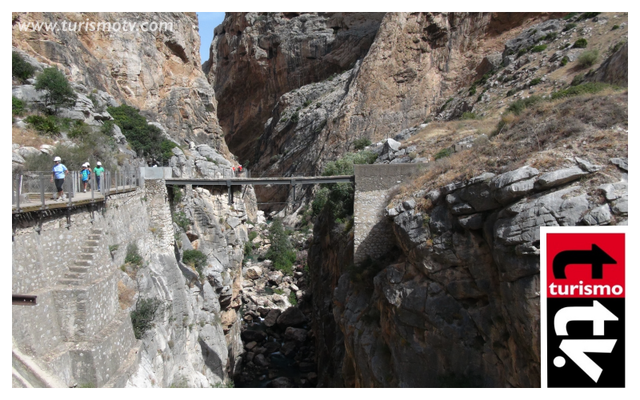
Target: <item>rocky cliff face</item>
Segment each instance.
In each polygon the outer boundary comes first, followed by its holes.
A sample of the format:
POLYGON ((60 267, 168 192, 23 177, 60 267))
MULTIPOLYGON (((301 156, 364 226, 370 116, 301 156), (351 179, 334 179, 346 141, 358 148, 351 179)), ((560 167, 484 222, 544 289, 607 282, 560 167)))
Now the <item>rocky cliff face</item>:
POLYGON ((184 139, 199 142, 207 142, 228 155, 225 145, 219 139, 222 133, 217 121, 215 94, 201 69, 199 50, 198 22, 195 13, 18 13, 13 26, 12 45, 41 62, 58 67, 64 71, 72 83, 84 85, 89 90, 101 90, 111 95, 119 102, 137 107, 151 121, 160 123, 170 137, 182 144, 184 139), (20 31, 19 25, 32 22, 55 23, 109 23, 115 27, 111 31, 92 31, 82 26, 73 31, 59 29, 53 32, 42 30, 38 32, 20 31), (144 32, 140 30, 114 30, 117 22, 122 25, 132 23, 140 24, 153 22, 168 29, 144 32))
POLYGON ((333 221, 320 220, 314 232, 315 240, 309 252, 310 269, 314 272, 315 320, 317 347, 333 357, 318 357, 318 370, 325 374, 320 384, 368 387, 539 387, 540 381, 539 226, 627 224, 626 161, 617 158, 611 159, 606 173, 612 181, 598 186, 595 192, 587 189, 601 181, 598 172, 603 168, 576 157, 574 165, 544 173, 528 166, 498 175, 485 173, 465 182, 453 183, 425 195, 424 190, 386 210, 392 229, 396 248, 376 262, 347 268, 349 257, 336 257, 344 246, 339 227, 333 221))
MULTIPOLYGON (((130 219, 136 230, 126 224, 113 227, 107 243, 123 250, 111 250, 114 263, 123 267, 118 285, 125 314, 136 309, 139 299, 154 299, 160 304, 153 320, 153 326, 136 344, 141 352, 122 384, 131 387, 207 387, 227 384, 240 367, 242 348, 239 316, 243 250, 247 237, 246 220, 257 220, 256 196, 250 186, 235 194, 233 204, 228 204, 227 190, 168 188, 157 182, 147 181, 146 192, 123 200, 124 205, 131 201, 148 205, 141 214, 139 222, 116 202, 110 212, 130 219), (207 257, 207 264, 198 272, 183 259, 184 251, 196 249, 207 257), (144 263, 140 268, 125 263, 125 248, 128 243, 138 244, 144 263)), ((214 178, 230 175, 234 161, 223 140, 218 140, 221 131, 217 121, 215 96, 200 67, 197 21, 194 13, 28 13, 14 15, 13 47, 40 69, 55 65, 66 74, 79 98, 75 107, 62 116, 80 120, 97 127, 112 117, 96 108, 124 103, 138 107, 150 122, 160 127, 166 137, 182 145, 183 149, 175 147, 169 163, 174 176, 214 178), (152 32, 108 32, 92 31, 20 32, 17 23, 42 22, 151 22, 172 24, 173 30, 152 32), (98 105, 87 97, 94 94, 98 105)), ((13 95, 30 103, 37 103, 39 94, 28 84, 15 86, 13 95)))
MULTIPOLYGON (((364 136, 374 141, 393 136, 404 129, 420 124, 436 112, 445 101, 475 78, 485 56, 503 49, 504 41, 515 36, 519 30, 537 20, 549 18, 546 14, 509 13, 505 14, 477 13, 399 13, 351 15, 304 14, 300 15, 274 14, 240 14, 230 13, 217 31, 211 47, 210 59, 205 65, 210 81, 214 82, 220 106, 218 114, 230 148, 257 173, 269 175, 313 174, 321 171, 324 163, 353 148, 351 142, 364 136)), ((280 188, 257 193, 261 201, 283 201, 287 195, 280 188)))
POLYGON ((335 73, 351 68, 357 60, 365 55, 375 36, 383 14, 379 13, 229 13, 221 26, 216 29, 211 48, 210 59, 203 65, 215 90, 219 105, 218 114, 229 148, 243 161, 248 160, 253 161, 258 158, 254 142, 260 137, 273 108, 282 94, 307 84, 320 81, 335 73))

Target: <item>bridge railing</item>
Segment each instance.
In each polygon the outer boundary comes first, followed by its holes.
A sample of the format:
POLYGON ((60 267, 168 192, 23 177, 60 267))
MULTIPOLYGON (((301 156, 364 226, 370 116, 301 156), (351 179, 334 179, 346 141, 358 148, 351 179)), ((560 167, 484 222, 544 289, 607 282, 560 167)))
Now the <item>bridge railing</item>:
POLYGON ((70 205, 75 201, 92 201, 104 199, 107 195, 131 190, 141 184, 139 169, 135 168, 125 168, 115 171, 104 171, 100 179, 100 189, 94 172, 91 175, 85 190, 80 171, 70 171, 66 176, 62 187, 64 195, 59 200, 56 186, 50 171, 27 171, 12 175, 12 209, 19 212, 25 208, 34 208, 45 209, 54 204, 65 202, 70 205))

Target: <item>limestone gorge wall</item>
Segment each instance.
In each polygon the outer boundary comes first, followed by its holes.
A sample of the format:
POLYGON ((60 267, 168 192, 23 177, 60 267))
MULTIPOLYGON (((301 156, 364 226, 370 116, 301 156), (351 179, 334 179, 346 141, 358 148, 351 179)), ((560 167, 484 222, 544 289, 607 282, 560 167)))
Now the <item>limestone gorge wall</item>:
MULTIPOLYGON (((237 371, 241 345, 239 319, 241 266, 247 233, 246 220, 257 220, 256 196, 250 186, 234 194, 234 204, 228 205, 226 188, 168 188, 160 181, 145 181, 145 187, 133 193, 109 197, 105 207, 72 210, 70 222, 65 216, 53 213, 14 218, 13 265, 13 293, 38 294, 38 307, 13 307, 14 366, 26 375, 15 374, 14 386, 31 383, 23 378, 40 369, 67 386, 198 387, 227 384, 237 371), (159 304, 151 329, 138 340, 134 338, 129 314, 143 299, 156 299, 159 304), (207 264, 201 275, 181 261, 184 250, 196 249, 207 255, 207 264), (124 263, 129 244, 136 244, 144 261, 140 269, 124 263), (189 221, 185 227, 172 223, 177 214, 189 221)), ((88 95, 96 92, 99 100, 111 105, 125 103, 139 108, 151 122, 162 127, 167 137, 179 143, 169 163, 173 177, 228 177, 234 163, 224 141, 217 121, 215 96, 200 67, 196 13, 15 13, 12 45, 38 67, 56 66, 65 73, 79 97, 72 117, 97 126, 110 115, 97 112, 88 95), (121 22, 125 21, 173 22, 173 32, 102 32, 94 31, 20 32, 16 22, 91 21, 121 22)), ((14 95, 27 101, 37 101, 32 84, 14 86, 14 95)))
MULTIPOLYGON (((352 258, 337 256, 350 247, 339 227, 329 219, 320 219, 314 230, 314 242, 309 251, 309 264, 316 280, 313 284, 316 347, 326 353, 318 359, 318 371, 324 372, 320 386, 375 387, 539 387, 540 381, 539 226, 627 224, 626 166, 623 159, 611 159, 620 169, 608 170, 620 181, 599 186, 606 199, 590 191, 579 179, 597 179, 599 167, 577 158, 572 166, 545 173, 528 166, 498 175, 486 173, 464 182, 450 184, 427 193, 422 190, 387 207, 379 224, 390 223, 395 250, 391 249, 375 263, 365 264, 359 268, 346 267, 352 258), (331 281, 334 292, 325 286, 331 281)), ((371 215, 376 215, 376 204, 356 196, 355 208, 368 208, 371 215)))
POLYGON ((38 295, 38 307, 13 307, 13 336, 17 347, 35 363, 59 378, 68 386, 163 387, 208 387, 230 381, 241 348, 239 322, 236 312, 240 305, 239 293, 243 242, 246 238, 244 206, 240 196, 233 206, 226 205, 227 193, 214 194, 202 189, 187 192, 181 207, 194 221, 189 233, 191 239, 172 222, 169 198, 164 181, 147 181, 144 190, 110 197, 105 208, 98 207, 93 211, 81 209, 72 213, 69 228, 64 214, 51 216, 40 223, 39 219, 26 219, 14 224, 13 259, 13 292, 38 295), (129 316, 139 299, 157 299, 160 303, 152 328, 139 341, 134 338, 129 316), (209 264, 201 278, 198 273, 181 262, 181 252, 196 247, 208 256, 209 264), (142 268, 121 270, 129 244, 136 244, 144 261, 142 268))
POLYGON ((199 38, 197 17, 195 13, 14 13, 15 18, 12 33, 12 46, 21 50, 43 63, 56 66, 65 72, 72 83, 84 85, 86 95, 93 90, 105 91, 121 103, 126 103, 140 109, 149 120, 161 124, 169 137, 184 145, 183 138, 197 143, 206 141, 219 151, 230 157, 221 136, 222 132, 217 121, 217 103, 213 89, 202 72, 199 51, 199 38), (60 23, 64 21, 72 22, 136 23, 151 22, 172 24, 173 30, 154 31, 88 31, 83 28, 77 31, 31 32, 19 30, 18 23, 41 22, 60 23))
MULTIPOLYGON (((532 23, 549 18, 545 13, 240 13, 228 13, 223 24, 217 28, 211 47, 210 58, 203 66, 219 100, 218 116, 230 150, 252 169, 266 175, 318 174, 327 162, 352 149, 352 141, 366 136, 374 141, 393 136, 400 131, 422 123, 459 89, 471 83, 478 73, 477 68, 488 54, 503 50, 504 42, 532 23)), ((281 188, 258 189, 257 194, 261 201, 284 201, 288 194, 281 188)))

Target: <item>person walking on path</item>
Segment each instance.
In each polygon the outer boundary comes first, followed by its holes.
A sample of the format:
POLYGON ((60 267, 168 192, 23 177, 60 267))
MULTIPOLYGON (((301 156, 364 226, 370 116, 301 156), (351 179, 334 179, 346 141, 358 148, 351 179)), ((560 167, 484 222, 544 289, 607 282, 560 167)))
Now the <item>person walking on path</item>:
POLYGON ((87 186, 91 175, 90 165, 89 163, 85 163, 81 172, 81 177, 83 185, 83 191, 85 194, 87 190, 87 186))
POLYGON ((100 161, 99 162, 98 160, 97 165, 94 169, 95 176, 96 178, 97 190, 101 192, 101 177, 104 172, 104 169, 100 161))
POLYGON ((58 155, 54 159, 55 164, 52 170, 52 176, 51 181, 55 181, 56 188, 58 193, 58 197, 57 200, 63 200, 63 188, 64 180, 68 171, 65 165, 61 163, 61 159, 58 155))

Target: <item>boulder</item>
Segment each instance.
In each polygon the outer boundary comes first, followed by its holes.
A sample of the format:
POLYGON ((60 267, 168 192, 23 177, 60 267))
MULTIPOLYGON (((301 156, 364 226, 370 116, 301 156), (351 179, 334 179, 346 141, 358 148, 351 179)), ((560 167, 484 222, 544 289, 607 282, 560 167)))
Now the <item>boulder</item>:
POLYGON ((605 225, 610 223, 612 216, 609 205, 605 204, 601 206, 591 210, 584 216, 583 221, 585 224, 593 226, 598 225, 605 225))
POLYGON ((580 178, 589 173, 583 171, 579 166, 573 166, 575 167, 566 168, 546 173, 539 176, 534 185, 537 190, 547 189, 565 184, 571 182, 580 178))
POLYGON ((250 342, 254 341, 258 343, 262 342, 266 339, 267 335, 265 332, 261 331, 250 330, 246 330, 241 333, 241 337, 244 342, 250 342))
POLYGON ((277 319, 277 325, 284 327, 294 326, 301 326, 306 322, 306 318, 302 312, 298 308, 294 307, 290 307, 284 311, 277 319))
POLYGON ((279 309, 271 309, 264 318, 264 322, 265 326, 269 327, 273 327, 276 323, 279 316, 280 316, 281 312, 279 309))
POLYGON ((247 268, 245 275, 246 278, 254 280, 260 278, 262 275, 262 270, 261 268, 256 266, 252 266, 252 267, 247 268))
POLYGON ((289 340, 294 340, 300 342, 304 342, 307 338, 307 334, 308 334, 307 330, 298 328, 288 327, 285 331, 285 338, 289 340))
POLYGON ((265 367, 269 365, 269 362, 263 354, 259 354, 255 356, 253 360, 254 364, 255 364, 259 366, 265 367))

